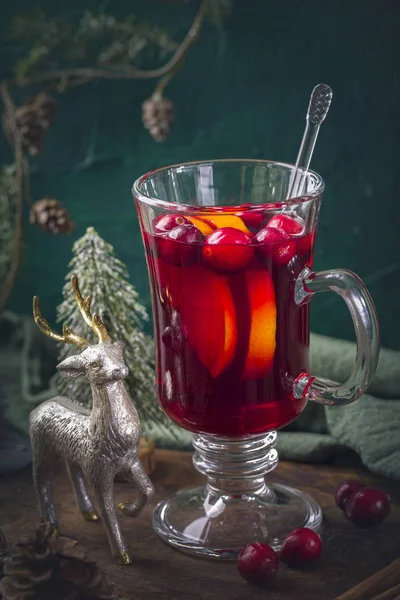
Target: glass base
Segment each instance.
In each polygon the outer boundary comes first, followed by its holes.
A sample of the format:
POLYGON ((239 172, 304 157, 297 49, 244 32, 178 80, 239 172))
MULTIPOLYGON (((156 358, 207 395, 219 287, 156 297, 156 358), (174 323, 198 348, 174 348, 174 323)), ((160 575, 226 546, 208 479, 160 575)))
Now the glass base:
POLYGON ((153 517, 153 528, 163 541, 182 551, 211 558, 236 559, 243 546, 254 541, 265 543, 278 550, 288 533, 297 527, 308 527, 317 531, 322 521, 322 509, 309 495, 289 486, 274 484, 268 487, 263 474, 276 467, 278 459, 274 446, 276 439, 276 432, 265 435, 232 440, 215 436, 194 436, 195 453, 193 461, 197 469, 209 477, 206 486, 181 491, 157 505, 153 517))
POLYGON ((266 543, 278 551, 288 533, 298 527, 308 527, 317 531, 322 521, 321 507, 308 495, 288 486, 275 484, 269 488, 270 493, 267 497, 259 496, 234 497, 236 495, 221 495, 211 498, 205 486, 181 491, 158 505, 153 516, 153 528, 163 541, 182 551, 211 558, 236 559, 241 549, 247 544, 254 541, 266 543))

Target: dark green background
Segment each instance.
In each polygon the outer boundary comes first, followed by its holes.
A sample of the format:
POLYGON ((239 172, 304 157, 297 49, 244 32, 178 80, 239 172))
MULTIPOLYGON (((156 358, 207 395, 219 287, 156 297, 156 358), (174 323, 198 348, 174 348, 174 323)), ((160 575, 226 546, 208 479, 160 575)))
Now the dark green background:
MULTIPOLYGON (((50 194, 65 203, 78 226, 70 238, 50 237, 27 225, 24 260, 9 306, 19 312, 30 312, 33 293, 40 295, 45 314, 52 316, 58 303, 73 240, 82 235, 86 227, 92 224, 116 249, 121 259, 126 262, 145 303, 149 306, 148 286, 142 247, 130 192, 132 182, 146 171, 172 162, 227 157, 267 158, 293 162, 301 138, 309 95, 315 83, 328 82, 335 91, 331 111, 322 128, 312 165, 325 178, 326 186, 315 257, 315 268, 347 267, 357 272, 366 282, 376 303, 381 322, 383 345, 399 349, 399 245, 400 199, 396 182, 398 153, 400 2, 396 0, 335 0, 327 3, 320 0, 268 0, 236 1, 231 17, 222 33, 207 25, 184 66, 165 93, 175 102, 176 120, 171 137, 161 145, 153 141, 141 125, 141 102, 152 93, 154 82, 98 82, 66 92, 61 98, 58 118, 48 137, 45 155, 32 161, 32 190, 35 198, 50 194)), ((170 4, 149 0, 104 2, 71 0, 67 5, 70 15, 79 8, 100 9, 122 15, 134 12, 169 27, 176 40, 182 37, 195 11, 196 3, 170 4)), ((313 300, 313 330, 349 339, 354 338, 351 322, 340 300, 330 293, 313 300)), ((11 3, 2 0, 3 31, 13 12, 34 7, 30 0, 11 3)), ((16 49, 3 36, 4 48, 2 70, 6 73, 16 49)), ((61 0, 40 3, 48 14, 66 14, 61 0)), ((6 145, 2 146, 4 160, 8 160, 6 145)))

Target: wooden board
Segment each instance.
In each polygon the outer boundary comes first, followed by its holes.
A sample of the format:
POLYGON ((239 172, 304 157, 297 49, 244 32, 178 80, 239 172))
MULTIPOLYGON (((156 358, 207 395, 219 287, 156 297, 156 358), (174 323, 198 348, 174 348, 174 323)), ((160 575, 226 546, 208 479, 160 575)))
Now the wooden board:
MULTIPOLYGON (((116 592, 130 600, 266 600, 332 600, 337 596, 388 564, 400 555, 400 505, 400 485, 374 477, 360 469, 326 466, 315 466, 283 462, 271 476, 272 480, 296 486, 310 493, 321 503, 324 514, 323 536, 324 552, 319 564, 304 570, 291 570, 283 566, 275 581, 270 585, 267 592, 251 586, 242 580, 238 574, 234 563, 224 563, 191 557, 176 551, 161 542, 152 529, 151 516, 155 503, 177 489, 203 481, 193 468, 190 453, 160 450, 156 452, 156 466, 152 478, 156 486, 156 498, 136 520, 121 516, 121 523, 135 559, 131 567, 117 567, 111 559, 101 524, 83 522, 76 510, 70 485, 65 475, 60 474, 55 483, 55 498, 59 509, 61 529, 67 534, 78 539, 89 549, 91 554, 116 582, 116 592), (393 503, 391 514, 383 525, 369 530, 359 530, 346 520, 334 503, 333 492, 342 479, 360 476, 368 483, 379 486, 390 493, 393 503)), ((30 470, 0 480, 0 526, 10 542, 33 528, 38 519, 30 470)), ((116 483, 118 501, 127 499, 126 483, 116 483)))

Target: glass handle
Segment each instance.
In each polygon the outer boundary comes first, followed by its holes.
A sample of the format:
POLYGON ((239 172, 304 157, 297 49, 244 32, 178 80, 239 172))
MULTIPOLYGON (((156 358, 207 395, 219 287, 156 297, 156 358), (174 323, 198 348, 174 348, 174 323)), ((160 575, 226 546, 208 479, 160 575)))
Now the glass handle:
POLYGON ((357 400, 365 391, 376 370, 379 356, 380 340, 378 319, 373 302, 366 287, 357 275, 350 271, 342 269, 323 271, 316 273, 306 267, 297 278, 295 288, 295 303, 300 306, 310 301, 317 292, 333 291, 343 298, 351 314, 355 330, 357 347, 355 364, 349 377, 346 382, 340 385, 331 381, 314 377, 307 373, 302 373, 296 380, 293 387, 293 394, 296 399, 307 399, 321 404, 343 406, 357 400))

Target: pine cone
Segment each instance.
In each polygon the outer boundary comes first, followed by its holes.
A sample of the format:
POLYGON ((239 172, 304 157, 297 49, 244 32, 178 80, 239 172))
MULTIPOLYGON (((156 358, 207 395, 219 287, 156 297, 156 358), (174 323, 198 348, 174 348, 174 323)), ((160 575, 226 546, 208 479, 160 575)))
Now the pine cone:
POLYGON ((33 204, 30 214, 30 224, 37 224, 42 231, 46 231, 54 235, 65 234, 70 234, 76 225, 71 220, 67 211, 57 199, 46 197, 33 204))
MULTIPOLYGON (((55 116, 57 109, 57 103, 51 96, 43 92, 28 100, 21 106, 17 108, 15 114, 16 124, 21 136, 22 148, 23 152, 27 152, 32 156, 39 154, 43 151, 46 131, 50 126, 55 116)), ((13 131, 7 114, 3 119, 3 128, 11 144, 13 144, 13 131)))
POLYGON ((52 528, 48 522, 38 526, 34 537, 26 538, 16 544, 15 550, 5 564, 4 571, 5 576, 0 585, 4 600, 104 600, 112 598, 112 585, 107 576, 102 573, 94 562, 87 555, 85 551, 76 541, 64 536, 52 537, 52 528))
POLYGON ((40 93, 34 98, 33 103, 38 120, 41 125, 45 130, 49 128, 53 121, 57 112, 58 106, 56 100, 46 93, 40 93))
POLYGON ((142 118, 144 126, 156 142, 164 141, 168 137, 174 117, 173 112, 173 104, 171 100, 158 95, 154 95, 142 103, 142 118))

